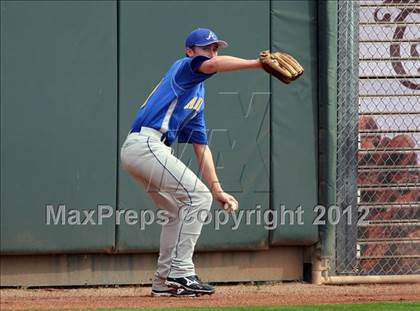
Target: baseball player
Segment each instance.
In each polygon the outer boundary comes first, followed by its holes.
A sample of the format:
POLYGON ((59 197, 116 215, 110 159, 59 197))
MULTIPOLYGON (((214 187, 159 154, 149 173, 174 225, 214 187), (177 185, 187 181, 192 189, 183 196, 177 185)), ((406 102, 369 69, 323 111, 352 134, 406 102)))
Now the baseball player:
POLYGON ((197 276, 192 259, 195 246, 201 232, 202 225, 197 214, 210 211, 213 199, 220 203, 223 207, 233 210, 238 207, 238 201, 231 195, 224 192, 216 173, 211 151, 208 144, 204 112, 206 103, 204 81, 219 72, 263 67, 263 63, 258 59, 245 59, 229 56, 218 56, 218 49, 228 47, 227 42, 218 39, 214 32, 208 29, 198 28, 189 34, 185 42, 185 57, 176 60, 139 109, 132 125, 131 130, 121 149, 121 159, 124 169, 141 185, 151 197, 157 207, 166 210, 169 222, 162 225, 160 240, 160 249, 156 271, 152 286, 152 296, 195 296, 205 294, 214 294, 215 288, 203 282, 197 276), (181 161, 174 156, 170 146, 175 141, 192 144, 199 167, 207 186, 181 161))

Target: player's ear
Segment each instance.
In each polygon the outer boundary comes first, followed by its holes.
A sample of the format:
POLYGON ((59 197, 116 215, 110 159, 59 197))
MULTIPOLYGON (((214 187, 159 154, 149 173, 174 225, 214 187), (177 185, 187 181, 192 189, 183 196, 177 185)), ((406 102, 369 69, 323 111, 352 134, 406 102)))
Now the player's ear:
POLYGON ((186 48, 186 56, 188 57, 192 57, 194 55, 194 51, 190 48, 186 48))

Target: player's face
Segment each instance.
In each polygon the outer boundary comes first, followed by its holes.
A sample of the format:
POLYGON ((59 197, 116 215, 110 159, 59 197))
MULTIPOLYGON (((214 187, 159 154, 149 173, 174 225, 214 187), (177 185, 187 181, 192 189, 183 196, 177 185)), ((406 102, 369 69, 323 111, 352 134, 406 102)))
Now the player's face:
POLYGON ((193 53, 192 57, 200 55, 205 56, 211 58, 218 55, 218 48, 219 48, 217 43, 215 43, 205 46, 194 46, 192 50, 193 52, 193 53))

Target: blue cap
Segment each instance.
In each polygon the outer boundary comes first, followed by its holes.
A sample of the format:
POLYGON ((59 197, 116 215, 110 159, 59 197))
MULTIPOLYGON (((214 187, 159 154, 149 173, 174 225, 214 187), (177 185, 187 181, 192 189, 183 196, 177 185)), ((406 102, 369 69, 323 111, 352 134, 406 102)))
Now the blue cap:
POLYGON ((200 28, 193 30, 188 36, 185 42, 185 46, 186 48, 190 48, 195 45, 196 46, 205 46, 214 43, 218 43, 219 48, 224 48, 228 46, 227 42, 218 39, 215 33, 209 29, 203 28, 200 28))

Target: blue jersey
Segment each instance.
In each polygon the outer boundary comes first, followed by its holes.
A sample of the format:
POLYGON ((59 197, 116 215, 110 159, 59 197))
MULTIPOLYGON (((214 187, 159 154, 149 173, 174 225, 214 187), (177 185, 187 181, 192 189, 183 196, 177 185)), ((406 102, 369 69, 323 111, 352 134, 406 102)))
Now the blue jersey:
POLYGON ((204 95, 205 93, 203 81, 212 76, 212 74, 204 74, 199 72, 198 69, 203 62, 210 59, 204 56, 197 56, 193 58, 187 57, 177 60, 171 67, 160 82, 152 92, 138 111, 132 126, 131 132, 138 132, 142 126, 154 128, 164 134, 166 138, 165 144, 170 145, 178 138, 178 142, 183 143, 188 143, 207 144, 207 132, 205 124, 204 113, 205 104, 204 95))

